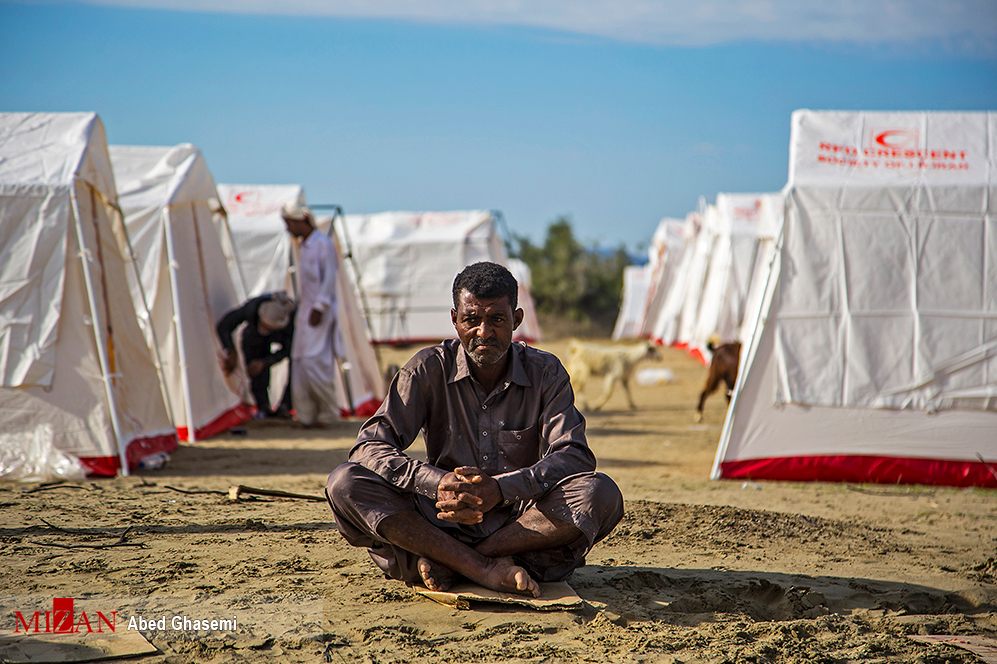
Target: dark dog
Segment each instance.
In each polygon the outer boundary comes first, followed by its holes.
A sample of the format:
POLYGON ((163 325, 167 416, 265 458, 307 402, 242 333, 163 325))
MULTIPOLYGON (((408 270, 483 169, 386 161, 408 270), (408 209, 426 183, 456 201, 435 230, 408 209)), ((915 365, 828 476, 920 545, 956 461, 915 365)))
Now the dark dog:
POLYGON ((727 343, 717 346, 712 342, 708 342, 707 347, 713 354, 705 386, 700 396, 694 420, 698 422, 702 420, 705 401, 709 395, 716 391, 722 381, 727 385, 726 394, 729 405, 731 398, 731 392, 736 382, 741 346, 740 342, 727 343))

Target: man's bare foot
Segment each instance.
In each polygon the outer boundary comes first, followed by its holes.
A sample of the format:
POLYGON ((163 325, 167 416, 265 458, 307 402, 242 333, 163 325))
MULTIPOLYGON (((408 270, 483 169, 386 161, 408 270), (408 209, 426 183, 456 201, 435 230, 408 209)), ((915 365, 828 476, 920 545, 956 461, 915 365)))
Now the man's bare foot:
POLYGON ((457 576, 454 572, 443 566, 425 557, 421 557, 417 564, 417 568, 425 586, 430 590, 440 592, 445 592, 452 586, 457 576))
POLYGON ((530 577, 527 571, 522 567, 515 565, 511 557, 500 557, 491 559, 492 565, 482 572, 481 578, 473 579, 485 587, 500 591, 539 597, 540 591, 538 583, 530 577))

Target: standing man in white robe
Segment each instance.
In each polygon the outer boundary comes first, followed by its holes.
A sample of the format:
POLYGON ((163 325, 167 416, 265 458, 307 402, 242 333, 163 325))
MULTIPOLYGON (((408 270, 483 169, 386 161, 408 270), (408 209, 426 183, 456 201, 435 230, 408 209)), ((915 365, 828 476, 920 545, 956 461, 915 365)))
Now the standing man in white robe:
POLYGON ((309 208, 288 202, 281 211, 288 233, 300 240, 300 263, 297 268, 299 296, 291 355, 294 369, 291 373, 291 393, 296 419, 305 426, 328 426, 338 419, 334 382, 336 369, 335 348, 336 332, 336 255, 331 241, 324 233, 316 232, 314 218, 309 208))

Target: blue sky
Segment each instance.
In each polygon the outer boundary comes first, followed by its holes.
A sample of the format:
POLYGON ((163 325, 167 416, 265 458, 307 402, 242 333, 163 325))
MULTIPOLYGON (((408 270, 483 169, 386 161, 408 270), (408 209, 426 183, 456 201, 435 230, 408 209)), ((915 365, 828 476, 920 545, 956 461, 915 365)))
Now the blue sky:
POLYGON ((339 203, 347 213, 485 208, 502 210, 510 231, 538 240, 557 215, 570 215, 577 235, 588 243, 637 249, 647 243, 660 217, 679 217, 720 192, 774 192, 786 182, 790 115, 794 109, 997 110, 997 0, 872 0, 835 3, 781 0, 711 0, 695 3, 672 0, 394 0, 363 2, 356 0, 110 0, 102 3, 0 2, 0 111, 97 111, 112 143, 150 145, 196 144, 219 183, 303 184, 310 203, 339 203))

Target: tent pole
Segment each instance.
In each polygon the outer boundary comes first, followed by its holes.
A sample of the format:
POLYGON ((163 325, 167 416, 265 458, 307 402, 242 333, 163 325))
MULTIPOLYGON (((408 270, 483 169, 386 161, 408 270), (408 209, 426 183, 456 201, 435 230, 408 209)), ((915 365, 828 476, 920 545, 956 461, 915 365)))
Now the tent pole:
POLYGON ((512 252, 512 235, 509 230, 503 214, 500 210, 495 209, 489 211, 495 221, 495 225, 498 229, 504 246, 508 257, 512 252))
MULTIPOLYGON (((343 212, 340 206, 335 206, 332 220, 329 231, 330 238, 336 231, 336 221, 340 221, 342 228, 341 236, 345 245, 345 251, 344 256, 351 266, 355 280, 355 285, 359 295, 369 337, 373 340, 373 329, 370 319, 369 306, 362 284, 361 273, 354 256, 343 212)), ((379 348, 379 344, 372 343, 378 370, 383 373, 383 366, 379 348)))
MULTIPOLYGON (((334 361, 340 374, 340 378, 343 384, 346 402, 346 410, 351 417, 356 415, 355 407, 352 396, 352 391, 349 382, 349 362, 339 356, 334 352, 334 361)), ((334 237, 335 233, 335 219, 342 215, 342 209, 338 206, 333 206, 333 217, 326 235, 334 242, 336 241, 334 237)), ((337 322, 334 333, 339 343, 334 343, 334 347, 343 347, 341 332, 342 326, 337 322)))
MULTIPOLYGON (((198 254, 198 264, 200 281, 205 308, 208 314, 209 321, 214 324, 217 320, 211 306, 211 299, 208 290, 208 276, 205 272, 205 262, 203 252, 203 246, 200 226, 197 211, 197 202, 189 202, 193 221, 193 227, 198 254)), ((217 336, 212 335, 213 341, 218 342, 217 336)), ((220 343, 215 347, 220 349, 220 343)))
POLYGON ((295 261, 296 238, 285 233, 285 237, 288 242, 288 276, 290 279, 292 291, 291 295, 296 302, 299 298, 299 289, 297 269, 297 265, 295 261))
MULTIPOLYGON (((79 255, 82 265, 89 306, 101 372, 101 376, 110 413, 111 424, 116 440, 116 445, 121 466, 121 473, 124 477, 129 475, 128 463, 115 401, 113 391, 113 387, 103 339, 100 330, 98 313, 94 293, 93 280, 89 265, 93 257, 86 244, 79 204, 74 186, 70 193, 79 247, 79 255)), ((76 181, 89 187, 90 185, 77 177, 76 181)))
MULTIPOLYGON (((349 370, 350 366, 349 362, 344 359, 334 355, 334 360, 339 371, 344 388, 347 405, 346 409, 351 417, 356 415, 355 405, 353 401, 352 392, 349 382, 350 374, 349 370)), ((337 335, 340 326, 337 323, 337 335)))
POLYGON ((747 377, 745 370, 753 362, 761 334, 761 329, 770 312, 772 300, 775 296, 772 280, 775 265, 778 260, 781 270, 781 252, 787 215, 788 199, 784 199, 783 208, 783 224, 774 242, 774 247, 764 285, 763 298, 760 305, 759 314, 752 328, 752 332, 747 343, 742 345, 736 382, 731 392, 731 400, 728 406, 721 435, 710 476, 711 479, 721 479, 722 475, 720 467, 726 454, 732 432, 734 415, 739 399, 741 388, 747 377))
POLYGON ((239 301, 243 302, 249 298, 249 290, 241 264, 237 253, 228 218, 226 208, 220 206, 218 213, 221 217, 225 235, 228 242, 228 248, 232 251, 231 256, 225 256, 228 263, 234 262, 236 266, 236 271, 239 277, 241 290, 239 301))
POLYGON ((196 442, 196 424, 193 417, 192 403, 182 324, 180 313, 180 303, 177 273, 179 266, 176 260, 173 239, 171 213, 172 205, 166 205, 163 213, 169 268, 171 291, 173 302, 173 320, 176 332, 180 363, 182 386, 184 393, 184 404, 187 420, 188 442, 196 442))
POLYGON ((122 221, 123 234, 126 240, 128 253, 127 261, 130 265, 141 296, 143 305, 147 318, 149 330, 152 341, 152 351, 156 360, 155 364, 171 425, 176 429, 176 424, 173 413, 172 400, 166 378, 163 372, 163 363, 152 314, 136 262, 136 255, 132 246, 123 214, 119 206, 111 204, 119 215, 122 221))

